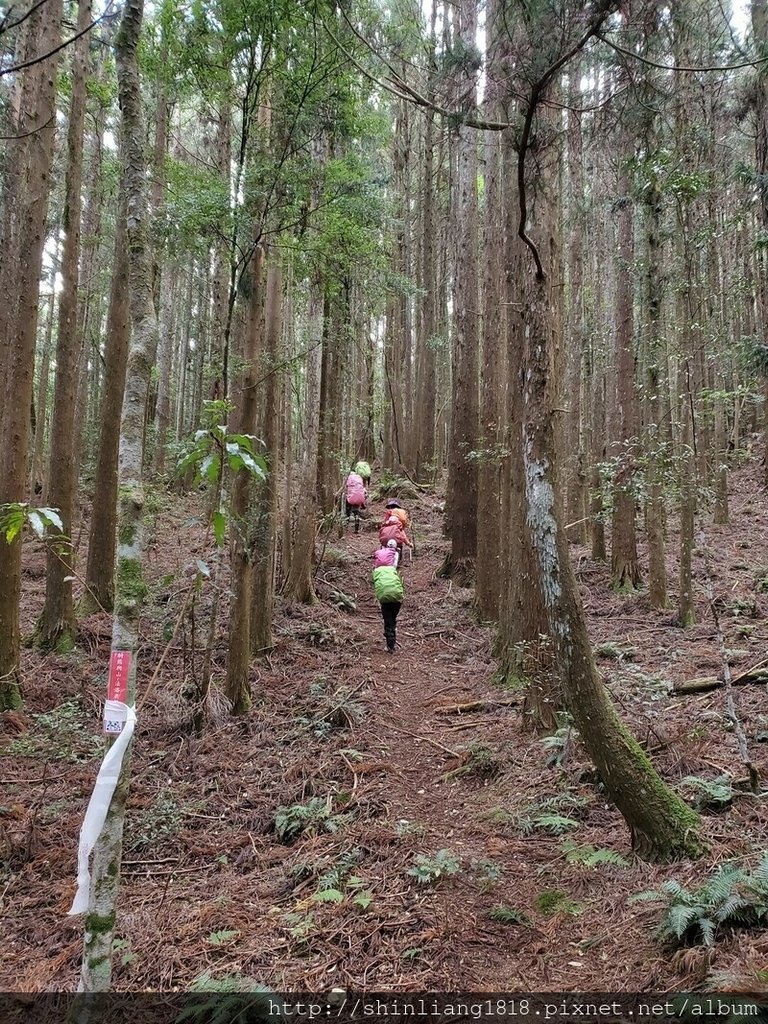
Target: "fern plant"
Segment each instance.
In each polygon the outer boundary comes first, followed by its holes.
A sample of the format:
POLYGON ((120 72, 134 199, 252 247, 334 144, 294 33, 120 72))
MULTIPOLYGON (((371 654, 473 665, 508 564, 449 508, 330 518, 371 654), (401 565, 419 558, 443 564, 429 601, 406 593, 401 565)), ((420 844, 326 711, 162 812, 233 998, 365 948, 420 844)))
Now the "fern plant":
POLYGON ((579 823, 571 817, 554 813, 542 813, 529 817, 521 817, 517 823, 523 835, 529 835, 535 831, 544 831, 554 835, 561 835, 572 829, 579 828, 579 823))
POLYGON ((279 807, 275 813, 274 828, 279 839, 289 845, 303 833, 317 834, 323 831, 335 833, 351 820, 351 814, 332 815, 330 801, 323 797, 314 797, 305 803, 279 807))
POLYGON ((460 863, 456 856, 448 849, 441 849, 432 857, 420 854, 415 857, 414 864, 407 873, 415 878, 419 884, 433 884, 444 877, 457 874, 460 870, 460 863))
POLYGON ((546 766, 562 767, 567 757, 572 742, 578 738, 578 731, 574 728, 572 717, 566 712, 558 712, 556 716, 558 727, 551 735, 544 737, 539 741, 541 745, 548 753, 546 760, 546 766))
POLYGON ((712 878, 697 890, 689 890, 674 879, 667 880, 659 890, 647 891, 630 898, 632 902, 651 900, 666 902, 664 917, 655 934, 659 940, 677 945, 696 944, 713 945, 722 928, 749 928, 760 924, 768 915, 768 854, 752 873, 733 864, 726 864, 719 868, 712 878))
POLYGON ((562 850, 568 863, 579 864, 589 868, 595 868, 606 864, 621 867, 629 867, 629 862, 621 855, 608 849, 598 848, 588 844, 580 845, 571 839, 565 839, 561 845, 562 850))
POLYGON ((184 1007, 177 1017, 177 1021, 193 1021, 199 1024, 228 1024, 236 1020, 240 1024, 268 1024, 268 1022, 285 1020, 285 1006, 280 996, 254 979, 234 973, 215 980, 207 971, 193 982, 184 1007))
POLYGON ((530 926, 532 923, 530 917, 523 912, 516 908, 503 905, 497 905, 488 912, 489 919, 504 925, 517 925, 530 926))
POLYGON ((687 776, 682 781, 684 794, 695 809, 702 810, 709 808, 719 810, 729 806, 732 802, 734 794, 730 776, 726 774, 721 774, 711 781, 697 776, 687 776))

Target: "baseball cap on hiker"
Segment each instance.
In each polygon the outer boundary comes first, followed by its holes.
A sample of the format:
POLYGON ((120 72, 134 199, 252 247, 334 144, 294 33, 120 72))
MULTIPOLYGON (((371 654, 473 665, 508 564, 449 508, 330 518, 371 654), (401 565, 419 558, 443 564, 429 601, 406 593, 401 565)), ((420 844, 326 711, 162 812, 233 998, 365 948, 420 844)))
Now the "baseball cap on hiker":
POLYGON ((392 539, 390 539, 387 543, 387 547, 390 548, 396 548, 397 544, 396 540, 392 539))
POLYGON ((388 501, 386 505, 386 508, 399 508, 400 506, 398 501, 393 499, 389 501, 388 501))

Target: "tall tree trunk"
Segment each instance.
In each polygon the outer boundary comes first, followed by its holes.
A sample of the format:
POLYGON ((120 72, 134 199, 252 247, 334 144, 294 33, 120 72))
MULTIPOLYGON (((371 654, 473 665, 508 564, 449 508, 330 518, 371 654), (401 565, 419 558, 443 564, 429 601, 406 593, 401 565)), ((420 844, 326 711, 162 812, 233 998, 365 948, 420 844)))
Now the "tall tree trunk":
MULTIPOLYGON (((664 608, 667 604, 666 568, 664 542, 662 467, 664 440, 661 424, 661 394, 663 387, 662 357, 665 353, 662 338, 662 281, 661 196, 654 180, 646 190, 644 213, 646 252, 645 257, 646 264, 643 317, 645 340, 645 390, 644 415, 645 455, 647 467, 647 491, 645 517, 648 546, 648 598, 652 608, 664 608)), ((651 146, 655 143, 655 133, 649 133, 651 146)))
MULTIPOLYGON (((482 540, 477 549, 476 608, 481 619, 498 620, 503 582, 501 545, 503 537, 500 495, 502 491, 502 466, 500 421, 504 396, 504 348, 501 342, 505 332, 507 307, 503 305, 504 293, 503 257, 504 251, 504 190, 502 186, 502 145, 501 132, 485 132, 485 161, 482 330, 482 355, 479 445, 483 453, 479 464, 477 514, 482 540)), ((500 6, 492 0, 486 9, 490 45, 486 99, 489 116, 497 119, 502 112, 500 92, 502 85, 497 54, 503 29, 500 6)))
POLYGON ((570 226, 568 317, 568 330, 565 363, 563 406, 568 410, 564 422, 565 449, 567 458, 565 483, 567 499, 566 510, 569 540, 583 544, 587 543, 587 526, 585 492, 585 457, 581 419, 582 370, 585 337, 584 290, 585 197, 583 159, 582 116, 578 109, 582 102, 581 80, 583 71, 581 64, 577 64, 570 75, 570 110, 568 116, 568 136, 570 184, 570 226))
POLYGON ((680 466, 680 498, 681 510, 678 617, 680 625, 684 627, 691 626, 695 621, 695 605, 692 575, 692 555, 694 539, 696 503, 694 477, 696 464, 693 444, 692 415, 689 402, 685 401, 683 412, 683 421, 681 439, 680 466))
POLYGON ((257 483, 256 488, 253 542, 254 576, 251 618, 251 654, 259 656, 273 647, 272 629, 274 601, 274 580, 279 458, 279 401, 281 376, 277 369, 280 353, 282 326, 282 276, 280 263, 274 262, 268 267, 265 321, 265 357, 261 365, 261 377, 265 391, 264 412, 261 435, 268 464, 267 480, 257 483))
MULTIPOLYGON (((0 505, 25 501, 28 475, 28 456, 42 256, 46 237, 46 223, 55 132, 55 90, 62 9, 62 0, 51 0, 32 9, 26 24, 30 55, 53 54, 19 72, 19 115, 13 126, 16 137, 11 144, 10 168, 3 196, 4 248, 0 279, 0 387, 6 390, 0 413, 0 505)), ((21 705, 20 639, 19 612, 21 584, 21 535, 9 544, 0 536, 0 711, 21 705)))
MULTIPOLYGON (((614 802, 630 828, 633 846, 641 857, 664 860, 701 853, 698 815, 665 785, 638 744, 621 723, 594 665, 578 588, 570 559, 559 486, 561 459, 556 443, 553 408, 560 389, 552 374, 559 340, 555 290, 562 279, 562 267, 555 244, 557 166, 560 158, 555 133, 549 131, 553 114, 546 106, 537 113, 537 103, 547 98, 546 75, 532 94, 518 156, 524 161, 531 128, 537 138, 549 141, 536 147, 535 166, 530 169, 520 230, 527 267, 522 315, 525 341, 523 369, 524 424, 522 438, 527 523, 531 531, 555 659, 567 707, 600 774, 609 798, 614 802)), ((551 47, 547 59, 553 69, 558 67, 549 14, 528 12, 526 16, 530 45, 537 54, 543 46, 551 47)))
POLYGON ((330 301, 331 322, 322 350, 319 410, 319 433, 317 467, 317 481, 318 511, 324 518, 335 511, 337 493, 340 481, 340 460, 342 452, 342 435, 341 426, 345 353, 349 343, 349 284, 345 281, 341 286, 341 291, 333 295, 330 301))
POLYGON ((43 464, 45 449, 51 350, 56 307, 55 284, 60 263, 60 247, 57 237, 55 254, 52 259, 51 280, 51 292, 48 307, 43 347, 39 363, 34 440, 29 487, 30 493, 42 493, 45 502, 45 486, 46 478, 43 464))
MULTIPOLYGON (((251 649, 250 625, 251 621, 253 571, 250 505, 252 490, 252 475, 243 467, 236 472, 233 480, 230 510, 230 572, 232 596, 230 607, 230 625, 227 664, 226 693, 233 715, 246 714, 252 704, 249 676, 251 649)), ((258 244, 252 257, 248 285, 248 311, 238 363, 242 367, 235 393, 237 434, 254 435, 256 431, 258 403, 257 383, 263 346, 264 324, 264 249, 258 244)))
MULTIPOLYGON (((633 848, 643 859, 668 860, 701 853, 698 816, 664 784, 639 745, 620 721, 594 664, 578 589, 571 564, 558 496, 557 471, 558 461, 552 415, 551 352, 556 342, 552 327, 552 305, 547 279, 531 274, 524 312, 526 342, 523 451, 527 516, 538 561, 551 638, 565 701, 606 789, 630 828, 633 848)), ((537 184, 537 202, 546 198, 546 178, 537 184)), ((539 154, 539 173, 547 174, 539 154)), ((544 211, 538 213, 547 223, 544 211)))
MULTIPOLYGON (((115 614, 113 622, 112 651, 128 652, 130 660, 126 702, 129 707, 135 704, 139 617, 145 593, 143 574, 143 450, 145 417, 151 368, 155 360, 158 340, 157 316, 153 299, 152 262, 148 241, 146 182, 147 166, 143 148, 144 134, 137 52, 143 16, 143 0, 127 0, 115 42, 121 117, 121 158, 124 163, 127 207, 126 246, 128 254, 131 339, 120 431, 118 485, 118 540, 116 560, 115 614)), ((80 989, 87 992, 104 992, 110 988, 117 899, 120 879, 124 814, 129 785, 130 746, 125 755, 117 784, 100 837, 94 849, 89 904, 85 920, 85 937, 80 989)))
POLYGON ((312 283, 309 301, 307 343, 308 353, 304 405, 301 471, 290 567, 284 590, 286 598, 313 605, 316 599, 312 576, 316 522, 317 501, 315 491, 317 475, 317 463, 319 428, 320 367, 329 323, 328 306, 324 283, 321 278, 312 283))
POLYGON ((415 473, 418 480, 426 479, 428 473, 434 473, 436 392, 436 354, 435 350, 437 295, 437 265, 435 247, 435 218, 434 115, 427 111, 424 144, 424 160, 420 195, 422 207, 421 228, 422 233, 421 246, 420 278, 423 295, 417 343, 416 372, 416 387, 419 398, 416 413, 415 473))
MULTIPOLYGON (((522 291, 523 265, 517 236, 519 211, 517 186, 511 184, 507 191, 504 221, 505 304, 508 310, 515 311, 507 315, 505 337, 508 359, 507 401, 506 418, 508 429, 506 440, 510 452, 507 466, 508 492, 504 497, 506 550, 504 556, 506 579, 502 600, 499 640, 500 673, 506 683, 514 686, 527 685, 524 724, 534 730, 552 728, 555 724, 555 714, 561 704, 555 682, 549 677, 550 659, 546 645, 548 622, 539 580, 538 566, 526 517, 524 469, 520 442, 524 423, 522 396, 524 365, 525 324, 521 314, 524 296, 522 291)), ((511 183, 517 182, 517 156, 511 131, 502 136, 503 179, 511 183)))
MULTIPOLYGON (((466 585, 474 580, 477 549, 477 500, 478 468, 474 454, 478 431, 478 384, 479 298, 477 248, 478 244, 477 143, 476 130, 461 126, 456 129, 456 171, 453 201, 456 218, 454 229, 453 310, 453 381, 448 493, 451 551, 441 571, 466 585)), ((463 52, 470 53, 475 45, 477 18, 476 0, 460 0, 458 7, 458 35, 463 52)), ((476 105, 476 84, 473 70, 467 68, 457 83, 457 92, 470 110, 476 105)))
POLYGON ((614 511, 612 520, 611 556, 612 586, 620 592, 633 591, 642 583, 638 559, 635 522, 636 431, 637 423, 635 380, 633 288, 634 276, 634 244, 633 203, 631 197, 630 162, 634 155, 634 144, 628 130, 624 128, 620 155, 619 184, 617 200, 617 258, 616 262, 617 284, 616 307, 616 380, 615 455, 617 466, 614 482, 614 511))
POLYGON ((115 229, 113 265, 105 344, 105 365, 94 489, 94 512, 91 517, 86 572, 87 589, 83 596, 81 611, 87 613, 100 608, 109 611, 113 609, 116 532, 117 524, 118 458, 121 418, 130 340, 128 285, 128 256, 126 244, 127 186, 124 169, 121 173, 115 229))
POLYGON ((78 475, 74 457, 75 411, 77 407, 78 372, 82 339, 78 332, 78 294, 82 201, 81 197, 88 55, 89 44, 87 30, 91 20, 91 0, 79 0, 77 26, 78 37, 74 47, 68 131, 63 226, 65 233, 62 256, 63 287, 60 299, 56 359, 56 373, 51 435, 47 501, 57 508, 63 524, 62 535, 49 540, 47 555, 46 595, 43 610, 37 626, 37 642, 42 649, 72 650, 76 629, 72 590, 72 563, 74 555, 72 544, 74 499, 78 475))

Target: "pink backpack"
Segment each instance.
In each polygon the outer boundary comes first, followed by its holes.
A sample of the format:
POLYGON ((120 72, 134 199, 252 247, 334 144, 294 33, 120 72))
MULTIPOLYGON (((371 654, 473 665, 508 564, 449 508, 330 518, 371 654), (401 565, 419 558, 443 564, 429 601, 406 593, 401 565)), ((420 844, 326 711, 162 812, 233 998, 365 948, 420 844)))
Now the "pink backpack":
POLYGON ((346 500, 348 505, 353 506, 364 506, 366 498, 362 477, 355 473, 350 473, 346 481, 346 500))
POLYGON ((376 550, 374 557, 374 567, 377 568, 385 566, 389 566, 396 567, 397 559, 397 552, 395 548, 382 547, 376 550))

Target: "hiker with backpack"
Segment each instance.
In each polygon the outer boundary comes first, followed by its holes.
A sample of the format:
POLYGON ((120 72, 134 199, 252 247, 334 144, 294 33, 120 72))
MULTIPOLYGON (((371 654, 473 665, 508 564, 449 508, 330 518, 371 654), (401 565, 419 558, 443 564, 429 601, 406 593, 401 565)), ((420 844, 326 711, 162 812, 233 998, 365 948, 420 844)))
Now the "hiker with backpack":
POLYGON ((404 590, 401 577, 395 566, 385 565, 375 567, 372 574, 376 597, 381 609, 384 625, 384 634, 388 653, 393 653, 396 645, 396 622, 404 597, 404 590))
POLYGON ((374 568, 386 566, 398 568, 399 560, 400 557, 398 553, 396 541, 393 539, 388 541, 375 551, 373 556, 374 564, 374 568))
POLYGON ((400 520, 404 530, 408 528, 409 524, 409 517, 407 511, 402 507, 397 499, 391 499, 387 501, 385 511, 385 521, 393 516, 400 520))
POLYGON ((345 487, 345 512, 348 520, 350 516, 354 516, 355 522, 355 533, 359 532, 359 518, 361 513, 365 508, 367 498, 367 494, 362 477, 357 473, 351 471, 346 480, 345 487))
POLYGON ((413 545, 405 531, 399 517, 393 515, 387 518, 379 530, 379 540, 381 545, 384 546, 391 540, 395 541, 400 558, 402 559, 403 547, 406 546, 413 549, 413 545))

